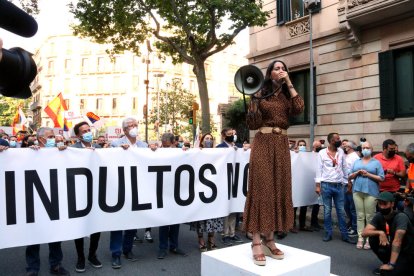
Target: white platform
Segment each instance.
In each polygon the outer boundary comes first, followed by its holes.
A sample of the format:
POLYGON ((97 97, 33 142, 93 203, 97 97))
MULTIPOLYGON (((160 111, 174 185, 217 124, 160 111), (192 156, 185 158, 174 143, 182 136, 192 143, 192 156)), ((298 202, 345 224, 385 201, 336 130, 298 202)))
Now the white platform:
POLYGON ((231 276, 238 275, 242 276, 263 275, 285 275, 294 276, 292 275, 315 276, 326 276, 330 275, 330 265, 331 261, 330 257, 284 245, 277 243, 277 247, 285 253, 285 258, 282 260, 276 260, 266 256, 266 266, 258 266, 253 263, 252 254, 250 243, 229 247, 203 253, 201 257, 201 276, 215 276, 220 275, 231 276))

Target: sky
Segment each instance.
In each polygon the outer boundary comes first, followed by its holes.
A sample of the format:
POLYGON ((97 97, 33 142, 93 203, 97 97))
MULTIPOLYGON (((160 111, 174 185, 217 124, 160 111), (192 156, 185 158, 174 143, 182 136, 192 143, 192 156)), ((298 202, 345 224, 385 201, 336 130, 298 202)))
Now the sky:
MULTIPOLYGON (((3 41, 3 47, 7 49, 14 47, 20 47, 30 52, 34 53, 36 49, 40 46, 43 40, 48 36, 55 34, 70 33, 71 31, 69 25, 73 20, 69 11, 68 3, 72 1, 68 0, 39 0, 39 7, 40 13, 34 17, 38 24, 38 32, 32 38, 24 38, 0 28, 0 37, 3 41)), ((244 29, 236 38, 235 41, 244 56, 248 54, 248 29, 244 29)))

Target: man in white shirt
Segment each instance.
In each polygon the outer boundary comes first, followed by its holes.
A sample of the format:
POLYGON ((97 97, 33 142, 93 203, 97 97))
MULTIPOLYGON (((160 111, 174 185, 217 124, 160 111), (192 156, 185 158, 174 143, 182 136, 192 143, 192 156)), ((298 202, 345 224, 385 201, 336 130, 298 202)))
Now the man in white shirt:
POLYGON ((324 227, 326 232, 323 241, 327 242, 332 240, 332 199, 334 202, 343 242, 350 242, 347 231, 345 220, 344 204, 343 181, 344 177, 346 174, 346 164, 344 151, 340 148, 341 144, 339 133, 330 133, 327 137, 328 147, 320 151, 318 155, 318 165, 316 173, 316 188, 315 190, 317 194, 322 196, 324 207, 324 227))

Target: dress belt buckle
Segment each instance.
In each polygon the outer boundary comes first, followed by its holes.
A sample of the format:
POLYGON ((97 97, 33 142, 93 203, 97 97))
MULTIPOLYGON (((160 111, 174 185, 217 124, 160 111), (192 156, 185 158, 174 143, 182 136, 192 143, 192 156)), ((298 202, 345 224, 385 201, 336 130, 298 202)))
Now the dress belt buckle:
POLYGON ((278 127, 276 127, 272 129, 272 132, 276 134, 281 134, 282 133, 282 129, 278 127))

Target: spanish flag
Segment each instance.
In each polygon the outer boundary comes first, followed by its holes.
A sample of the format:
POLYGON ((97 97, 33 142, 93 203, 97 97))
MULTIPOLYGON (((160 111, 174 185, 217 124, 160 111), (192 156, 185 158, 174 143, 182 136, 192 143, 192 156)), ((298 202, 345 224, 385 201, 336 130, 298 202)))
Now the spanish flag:
POLYGON ((54 123, 54 127, 59 128, 64 128, 65 119, 64 116, 64 111, 67 111, 68 109, 63 98, 62 93, 59 93, 47 106, 44 110, 47 115, 51 118, 54 123))

